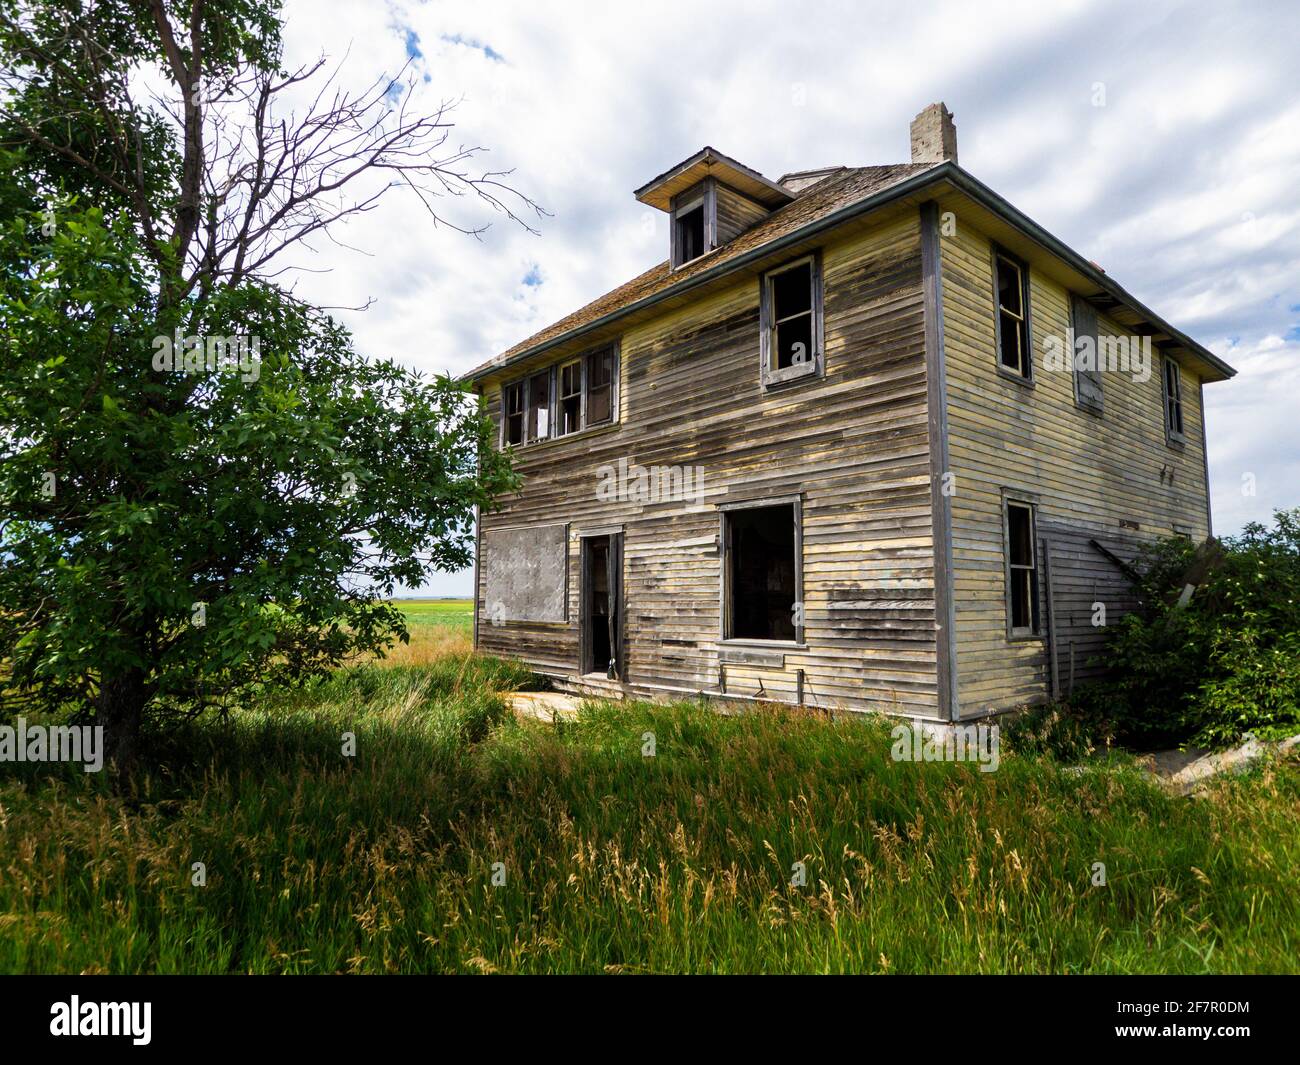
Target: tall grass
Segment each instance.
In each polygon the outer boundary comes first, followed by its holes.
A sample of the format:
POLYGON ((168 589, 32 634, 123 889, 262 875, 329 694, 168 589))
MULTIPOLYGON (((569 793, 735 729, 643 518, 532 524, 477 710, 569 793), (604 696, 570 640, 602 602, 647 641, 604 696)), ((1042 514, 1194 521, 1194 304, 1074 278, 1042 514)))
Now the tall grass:
POLYGON ((1295 971, 1300 965, 1299 769, 1281 762, 1215 785, 1206 800, 1171 799, 1118 759, 1074 775, 1046 758, 1005 756, 996 774, 969 765, 892 763, 887 727, 869 720, 828 721, 771 709, 724 717, 701 705, 588 704, 578 721, 554 726, 510 718, 497 694, 527 680, 515 666, 461 653, 417 669, 363 667, 229 724, 205 722, 153 751, 162 768, 119 795, 102 779, 73 771, 51 778, 28 767, 0 778, 0 969, 7 971, 212 972, 935 972, 1295 971), (191 886, 192 863, 206 863, 207 886, 191 886), (1106 863, 1107 886, 1091 886, 1094 862, 1106 863), (342 755, 343 733, 356 735, 356 757, 342 755), (796 861, 806 869, 806 885, 791 886, 796 861), (655 756, 643 756, 644 733, 654 733, 655 756))
POLYGON ((395 603, 404 612, 408 628, 409 643, 395 643, 378 663, 388 666, 435 666, 441 660, 450 656, 462 656, 471 652, 473 639, 472 632, 473 604, 471 600, 400 600, 395 603))

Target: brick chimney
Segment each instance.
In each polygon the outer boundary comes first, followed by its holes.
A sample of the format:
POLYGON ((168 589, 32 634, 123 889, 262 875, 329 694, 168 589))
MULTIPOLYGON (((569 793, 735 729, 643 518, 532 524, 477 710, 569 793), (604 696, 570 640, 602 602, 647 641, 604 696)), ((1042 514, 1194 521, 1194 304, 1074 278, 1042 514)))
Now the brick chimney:
POLYGON ((952 116, 943 103, 933 103, 925 109, 912 121, 910 129, 911 145, 911 162, 916 163, 932 163, 946 161, 957 162, 957 148, 956 131, 952 116))

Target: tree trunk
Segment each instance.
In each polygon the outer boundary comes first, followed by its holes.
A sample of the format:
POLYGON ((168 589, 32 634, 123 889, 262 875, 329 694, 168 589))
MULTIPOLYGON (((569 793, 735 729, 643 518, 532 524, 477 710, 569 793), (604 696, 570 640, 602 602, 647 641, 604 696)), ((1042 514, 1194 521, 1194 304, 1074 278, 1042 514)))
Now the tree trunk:
POLYGON ((114 764, 116 772, 120 774, 134 768, 146 697, 143 671, 138 668, 128 668, 103 678, 97 702, 96 723, 104 728, 103 739, 106 762, 114 764))

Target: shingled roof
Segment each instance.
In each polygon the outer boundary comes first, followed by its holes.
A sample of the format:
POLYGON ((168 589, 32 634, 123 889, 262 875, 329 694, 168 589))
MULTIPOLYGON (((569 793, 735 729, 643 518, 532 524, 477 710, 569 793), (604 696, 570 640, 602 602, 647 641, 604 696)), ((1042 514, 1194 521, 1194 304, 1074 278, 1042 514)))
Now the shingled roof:
POLYGON ((554 341, 594 321, 610 315, 706 271, 710 271, 797 230, 810 223, 906 179, 940 165, 936 163, 904 164, 848 168, 797 193, 796 198, 729 242, 702 255, 673 271, 666 260, 471 370, 464 379, 480 378, 524 353, 554 341))
POLYGON ((846 217, 873 210, 884 202, 932 187, 955 190, 1063 263, 1088 287, 1082 293, 1103 308, 1122 307, 1159 339, 1165 339, 1197 361, 1205 380, 1223 380, 1237 372, 1211 351, 1168 323, 1116 283, 1109 275, 1042 228, 951 160, 843 169, 794 192, 795 199, 728 242, 673 270, 667 260, 469 371, 461 380, 475 381, 579 335, 601 329, 633 310, 670 297, 676 290, 696 287, 729 272, 729 265, 738 268, 812 232, 836 225, 846 217))

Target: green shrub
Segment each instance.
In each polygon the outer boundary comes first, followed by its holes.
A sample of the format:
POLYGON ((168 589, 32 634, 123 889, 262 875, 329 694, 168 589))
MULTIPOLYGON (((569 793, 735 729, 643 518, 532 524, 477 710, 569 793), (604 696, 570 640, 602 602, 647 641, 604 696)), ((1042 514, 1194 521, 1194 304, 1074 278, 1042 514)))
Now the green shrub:
POLYGON ((1105 657, 1115 679, 1081 689, 1074 699, 1084 713, 1103 713, 1114 722, 1118 736, 1126 742, 1150 746, 1172 743, 1219 746, 1236 742, 1248 731, 1262 737, 1300 732, 1300 509, 1276 512, 1272 529, 1255 522, 1220 544, 1220 552, 1176 538, 1159 543, 1139 559, 1141 611, 1125 616, 1112 630, 1105 657), (1179 606, 1190 568, 1198 561, 1210 562, 1189 601, 1179 606))
POLYGON ((1062 701, 1029 708, 1007 718, 1002 730, 1002 739, 1013 750, 1022 755, 1046 755, 1065 762, 1077 762, 1110 749, 1114 741, 1114 724, 1093 707, 1062 701))

